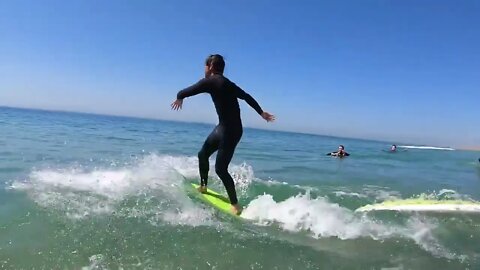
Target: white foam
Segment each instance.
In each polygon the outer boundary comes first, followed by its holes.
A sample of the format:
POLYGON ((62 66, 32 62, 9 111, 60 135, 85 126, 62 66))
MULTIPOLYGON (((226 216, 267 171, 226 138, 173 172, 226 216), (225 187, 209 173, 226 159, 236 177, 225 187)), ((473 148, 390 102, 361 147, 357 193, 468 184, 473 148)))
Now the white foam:
POLYGON ((333 192, 336 196, 341 197, 351 197, 364 198, 368 196, 354 192, 337 191, 336 191, 334 192, 333 192))
POLYGON ((454 190, 450 189, 441 189, 438 193, 434 191, 428 194, 427 193, 423 193, 417 196, 416 197, 424 199, 437 200, 457 200, 474 201, 470 196, 465 194, 461 194, 454 190))
MULTIPOLYGON (((281 182, 273 179, 269 179, 265 181, 262 182, 266 185, 269 186, 285 185, 288 185, 288 182, 282 181, 281 182)), ((294 185, 292 186, 300 188, 300 186, 298 185, 294 185)))
POLYGON ((105 267, 105 256, 102 254, 97 254, 89 257, 89 259, 90 265, 82 267, 82 270, 87 270, 100 269, 104 269, 105 267))
POLYGON ((413 205, 409 204, 403 205, 387 205, 387 206, 379 204, 380 205, 374 205, 358 208, 360 209, 355 210, 359 212, 364 212, 377 210, 400 211, 423 212, 421 211, 428 212, 461 212, 480 213, 480 205, 458 204, 450 204, 447 203, 443 204, 419 205, 413 205))
POLYGON ((450 189, 441 189, 438 194, 438 196, 441 196, 445 194, 454 194, 458 193, 454 190, 450 189))
POLYGON ((377 201, 381 201, 398 199, 401 198, 401 194, 399 192, 391 190, 386 187, 377 186, 373 185, 365 185, 362 189, 362 194, 364 194, 368 197, 371 197, 377 201))
POLYGON ((416 146, 405 145, 401 146, 397 146, 400 148, 412 149, 427 150, 439 150, 454 151, 455 149, 447 147, 442 147, 424 146, 416 146))
POLYGON ((378 221, 373 220, 364 215, 357 215, 352 211, 335 204, 329 202, 323 198, 312 199, 308 193, 291 197, 283 201, 278 202, 274 201, 272 196, 267 194, 259 196, 250 203, 243 211, 242 217, 253 221, 260 225, 268 225, 275 224, 284 230, 293 232, 304 231, 310 232, 314 238, 335 237, 342 239, 353 239, 363 237, 369 237, 375 239, 383 239, 391 237, 399 237, 413 239, 419 246, 437 256, 448 257, 452 257, 451 253, 439 244, 437 240, 433 237, 431 232, 437 226, 426 219, 421 220, 416 218, 410 218, 406 227, 402 225, 397 226, 390 224, 386 225, 378 221))
POLYGON ((132 172, 128 170, 110 171, 103 171, 83 172, 72 169, 70 170, 63 170, 55 171, 51 170, 35 171, 30 174, 30 179, 34 180, 36 185, 50 186, 52 187, 69 189, 79 191, 87 191, 108 197, 115 198, 124 193, 132 186, 132 172))
POLYGON ((242 213, 242 217, 253 220, 262 225, 277 223, 284 229, 290 231, 310 231, 314 237, 329 237, 334 236, 343 239, 350 239, 368 235, 377 238, 385 233, 388 234, 387 230, 382 230, 379 225, 371 222, 357 220, 352 211, 342 207, 337 204, 330 203, 323 198, 311 199, 309 194, 307 193, 291 197, 284 201, 280 202, 275 202, 272 196, 267 194, 260 196, 251 202, 242 213))
POLYGON ((237 190, 237 193, 241 194, 245 194, 249 186, 255 178, 253 168, 247 164, 245 163, 240 164, 242 165, 237 165, 233 164, 229 166, 229 169, 233 179, 235 183, 235 186, 237 190))
POLYGON ((416 216, 412 216, 408 221, 406 225, 406 229, 401 233, 405 236, 413 239, 415 243, 433 255, 437 257, 441 257, 449 259, 458 259, 462 260, 462 256, 457 256, 442 246, 434 236, 432 232, 438 225, 434 220, 428 220, 424 217, 416 216))
MULTIPOLYGON (((209 224, 213 224, 216 222, 212 219, 214 211, 213 208, 199 208, 193 206, 189 207, 184 207, 184 209, 178 209, 172 210, 170 209, 166 211, 160 216, 161 220, 169 223, 175 225, 183 225, 196 226, 209 224)), ((157 218, 151 218, 149 222, 157 224, 157 218)))
MULTIPOLYGON (((160 224, 162 220, 171 223, 198 225, 211 223, 212 212, 204 210, 200 205, 192 202, 185 190, 185 178, 198 178, 198 162, 196 157, 160 155, 151 154, 139 160, 134 164, 130 166, 101 169, 87 169, 80 167, 35 170, 31 172, 27 180, 13 182, 10 188, 27 192, 34 201, 43 207, 56 209, 64 212, 67 217, 74 218, 82 218, 92 215, 98 215, 113 214, 148 218, 152 224, 160 224), (132 205, 119 209, 121 202, 133 198, 137 200, 136 205, 132 205), (157 200, 156 206, 148 203, 153 200, 157 200), (139 205, 148 204, 149 209, 139 205)), ((232 164, 230 170, 239 189, 239 194, 247 189, 254 177, 252 168, 246 164, 236 165, 232 164)), ((212 164, 211 172, 215 172, 212 164)), ((222 181, 216 181, 217 185, 222 181)))

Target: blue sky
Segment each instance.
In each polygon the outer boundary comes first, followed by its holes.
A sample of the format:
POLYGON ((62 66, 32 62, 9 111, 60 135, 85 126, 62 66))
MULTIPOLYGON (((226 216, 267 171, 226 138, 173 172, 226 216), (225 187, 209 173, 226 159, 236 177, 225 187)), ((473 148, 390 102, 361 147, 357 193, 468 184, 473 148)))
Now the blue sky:
POLYGON ((216 115, 209 97, 204 95, 185 100, 183 112, 171 112, 169 106, 178 91, 203 77, 204 58, 211 53, 222 53, 227 61, 226 75, 255 97, 264 109, 277 115, 278 121, 273 124, 264 123, 246 103, 241 106, 246 126, 332 135, 451 146, 480 146, 480 29, 480 1, 396 1, 380 0, 355 1, 113 1, 40 1, 4 0, 0 3, 0 105, 137 116, 154 118, 215 123, 216 115))

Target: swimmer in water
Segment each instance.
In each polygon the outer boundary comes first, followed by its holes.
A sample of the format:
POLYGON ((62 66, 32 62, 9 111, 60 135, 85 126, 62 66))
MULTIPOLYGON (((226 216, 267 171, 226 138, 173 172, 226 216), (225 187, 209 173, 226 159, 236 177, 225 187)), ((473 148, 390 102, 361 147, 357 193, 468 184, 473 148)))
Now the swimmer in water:
POLYGON ((397 151, 397 147, 395 144, 391 146, 390 151, 392 152, 396 152, 397 151))
POLYGON ((342 158, 351 155, 345 151, 345 147, 343 145, 339 145, 338 151, 337 152, 333 152, 326 154, 329 156, 334 156, 342 158))

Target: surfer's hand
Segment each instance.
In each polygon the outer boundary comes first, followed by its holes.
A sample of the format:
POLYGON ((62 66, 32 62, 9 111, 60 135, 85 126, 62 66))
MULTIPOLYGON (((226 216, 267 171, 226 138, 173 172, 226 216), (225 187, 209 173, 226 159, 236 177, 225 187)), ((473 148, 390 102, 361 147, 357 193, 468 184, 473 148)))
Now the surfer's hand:
POLYGON ((182 109, 183 101, 183 99, 177 99, 171 104, 171 108, 174 110, 178 110, 182 109))
POLYGON ((275 120, 275 116, 267 112, 262 112, 261 117, 262 115, 262 118, 266 120, 268 122, 274 121, 275 120))

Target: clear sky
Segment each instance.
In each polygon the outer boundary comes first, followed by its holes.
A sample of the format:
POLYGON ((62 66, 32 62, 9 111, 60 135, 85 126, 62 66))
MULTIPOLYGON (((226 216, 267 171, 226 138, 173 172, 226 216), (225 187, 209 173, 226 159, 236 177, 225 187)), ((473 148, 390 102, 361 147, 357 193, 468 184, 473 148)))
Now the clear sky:
POLYGON ((87 0, 47 1, 0 0, 0 105, 137 116, 154 118, 215 123, 216 115, 209 97, 204 95, 185 100, 183 112, 171 112, 169 106, 178 91, 203 77, 204 58, 211 53, 223 53, 227 62, 226 75, 255 97, 264 109, 277 115, 278 121, 268 125, 245 104, 241 105, 246 126, 332 135, 449 146, 480 146, 480 0, 453 1, 449 0, 281 1, 209 1, 205 0, 159 1, 87 0))

